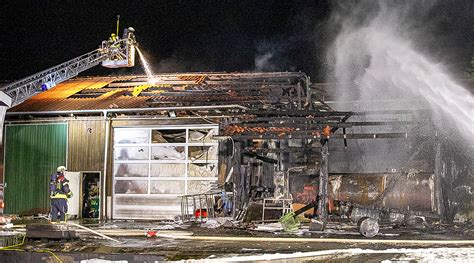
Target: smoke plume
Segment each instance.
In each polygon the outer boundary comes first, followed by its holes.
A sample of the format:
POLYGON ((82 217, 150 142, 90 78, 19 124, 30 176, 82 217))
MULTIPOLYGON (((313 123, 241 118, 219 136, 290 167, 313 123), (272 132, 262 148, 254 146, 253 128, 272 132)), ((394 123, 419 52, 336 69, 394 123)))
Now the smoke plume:
MULTIPOLYGON (((424 1, 422 5, 419 3, 395 4, 384 1, 374 2, 367 2, 363 1, 354 6, 342 5, 333 18, 341 29, 330 51, 330 56, 334 66, 333 70, 337 88, 338 97, 347 101, 357 100, 361 110, 373 109, 373 102, 382 100, 395 101, 397 107, 417 109, 425 104, 433 111, 436 126, 441 129, 446 122, 441 119, 453 124, 468 143, 473 144, 474 131, 472 127, 474 120, 474 98, 471 93, 458 84, 452 79, 444 66, 430 57, 426 50, 417 46, 416 39, 429 38, 424 31, 418 30, 411 21, 415 21, 418 17, 411 16, 422 16, 430 10, 430 2, 424 1)), ((383 109, 391 109, 389 104, 385 104, 383 109)))

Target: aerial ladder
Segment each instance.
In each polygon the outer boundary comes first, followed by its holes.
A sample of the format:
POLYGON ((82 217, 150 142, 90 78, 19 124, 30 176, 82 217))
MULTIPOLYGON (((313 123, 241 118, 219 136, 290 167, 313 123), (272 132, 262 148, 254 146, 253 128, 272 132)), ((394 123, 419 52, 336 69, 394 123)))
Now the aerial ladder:
POLYGON ((95 50, 30 76, 19 80, 0 89, 0 99, 6 107, 12 107, 21 103, 38 93, 49 89, 60 83, 76 76, 80 73, 84 71, 100 64, 105 67, 111 68, 132 67, 135 65, 135 49, 137 44, 134 33, 134 29, 130 27, 125 29, 122 38, 116 37, 103 41, 100 47, 95 50))

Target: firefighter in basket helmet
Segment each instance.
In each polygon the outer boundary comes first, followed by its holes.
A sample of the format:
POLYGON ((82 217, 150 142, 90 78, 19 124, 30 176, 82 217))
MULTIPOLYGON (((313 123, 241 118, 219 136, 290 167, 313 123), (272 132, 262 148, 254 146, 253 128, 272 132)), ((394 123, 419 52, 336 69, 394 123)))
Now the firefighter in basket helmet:
POLYGON ((50 187, 51 209, 51 220, 54 221, 60 220, 61 222, 65 222, 66 218, 66 214, 68 209, 67 199, 72 197, 72 193, 69 187, 69 180, 66 179, 64 173, 67 170, 65 166, 59 166, 56 173, 51 176, 50 187))
POLYGON ((118 40, 118 38, 115 33, 112 33, 109 39, 109 42, 112 44, 118 40))

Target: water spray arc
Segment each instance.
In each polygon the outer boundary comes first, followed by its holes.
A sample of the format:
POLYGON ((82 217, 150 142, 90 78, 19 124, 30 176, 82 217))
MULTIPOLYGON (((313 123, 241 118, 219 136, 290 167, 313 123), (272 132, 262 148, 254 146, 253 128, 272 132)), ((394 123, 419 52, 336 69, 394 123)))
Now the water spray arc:
POLYGON ((139 55, 142 66, 147 76, 147 82, 150 84, 155 84, 157 81, 155 77, 154 79, 153 73, 149 64, 145 57, 139 48, 137 47, 136 49, 139 55))
MULTIPOLYGON (((356 100, 361 101, 370 106, 373 101, 382 100, 416 100, 427 103, 434 118, 450 120, 467 142, 473 144, 474 132, 472 125, 474 121, 474 98, 472 94, 453 80, 440 64, 432 62, 426 54, 421 50, 416 49, 412 39, 407 38, 402 32, 403 25, 401 18, 397 18, 397 11, 382 5, 379 14, 364 26, 345 23, 343 29, 335 41, 333 52, 335 60, 335 72, 336 80, 339 84, 339 93, 344 100, 356 100), (391 17, 395 19, 385 19, 391 17)), ((434 122, 440 130, 444 130, 446 125, 443 121, 434 122)))

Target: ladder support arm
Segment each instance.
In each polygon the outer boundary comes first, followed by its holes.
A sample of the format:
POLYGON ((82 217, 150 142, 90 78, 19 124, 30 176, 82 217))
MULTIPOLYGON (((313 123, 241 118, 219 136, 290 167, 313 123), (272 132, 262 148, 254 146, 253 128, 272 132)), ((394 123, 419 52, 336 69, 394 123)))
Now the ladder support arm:
MULTIPOLYGON (((120 39, 112 43, 105 41, 102 42, 102 47, 90 52, 30 76, 10 84, 2 88, 0 92, 2 92, 11 98, 10 102, 2 100, 8 107, 17 105, 21 103, 36 94, 37 92, 46 90, 53 87, 59 83, 74 77, 80 73, 97 65, 104 61, 118 58, 125 60, 129 60, 129 54, 134 52, 134 46, 136 45, 135 38, 132 31, 127 31, 127 38, 120 39)), ((133 61, 124 66, 133 66, 133 61)))

